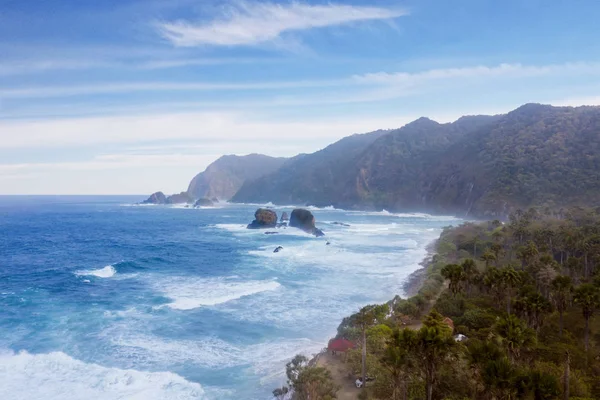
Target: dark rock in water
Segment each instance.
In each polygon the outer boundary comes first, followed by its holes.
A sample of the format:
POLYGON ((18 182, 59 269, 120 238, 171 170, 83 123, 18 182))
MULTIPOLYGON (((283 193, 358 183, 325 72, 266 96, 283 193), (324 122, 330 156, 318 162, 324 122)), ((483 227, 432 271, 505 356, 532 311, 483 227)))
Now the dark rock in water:
POLYGON ((214 205, 213 201, 209 199, 205 198, 200 198, 202 199, 199 199, 195 202, 194 207, 209 207, 214 205))
POLYGON ((339 222, 332 222, 333 225, 337 225, 346 227, 350 227, 350 225, 345 223, 339 222))
POLYGON ((218 203, 219 201, 220 200, 216 197, 214 197, 210 199, 213 203, 218 203))
POLYGON ((281 216, 280 222, 282 222, 289 221, 289 217, 287 212, 284 211, 281 216))
POLYGON ((283 250, 283 247, 281 246, 277 246, 279 247, 275 248, 273 252, 276 253, 281 252, 279 251, 283 250))
POLYGON ((326 243, 326 245, 330 245, 331 244, 328 240, 326 243))
POLYGON ((275 211, 263 208, 259 208, 255 213, 255 220, 246 227, 249 229, 277 228, 277 215, 275 211))
POLYGON ((279 234, 279 232, 274 232, 271 231, 263 233, 267 235, 272 235, 279 234))
POLYGON ((281 223, 277 223, 277 228, 282 228, 282 227, 284 228, 288 226, 286 222, 279 222, 281 223))
POLYGON ((292 211, 289 222, 289 226, 298 228, 308 233, 313 234, 318 237, 324 236, 323 231, 315 227, 315 219, 311 212, 307 210, 303 209, 296 209, 292 211))
POLYGON ((154 193, 147 199, 140 204, 165 204, 167 203, 167 199, 163 192, 159 191, 154 193))
POLYGON ((193 198, 186 192, 180 192, 182 193, 172 195, 168 197, 167 196, 166 203, 169 204, 194 204, 194 198, 193 198))

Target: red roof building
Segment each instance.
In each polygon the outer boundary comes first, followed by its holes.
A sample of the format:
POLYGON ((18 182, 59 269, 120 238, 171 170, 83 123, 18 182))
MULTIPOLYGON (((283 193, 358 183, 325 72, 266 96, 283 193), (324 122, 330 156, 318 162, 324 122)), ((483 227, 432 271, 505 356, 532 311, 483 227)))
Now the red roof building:
POLYGON ((341 338, 343 339, 331 339, 328 345, 328 350, 339 352, 345 352, 348 350, 356 347, 355 343, 352 342, 346 339, 341 338))

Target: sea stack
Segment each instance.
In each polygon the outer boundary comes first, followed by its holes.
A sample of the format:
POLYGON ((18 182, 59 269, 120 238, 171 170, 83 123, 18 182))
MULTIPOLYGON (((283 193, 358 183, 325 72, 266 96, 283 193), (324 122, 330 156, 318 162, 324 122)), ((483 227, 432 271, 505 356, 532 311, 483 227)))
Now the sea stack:
POLYGON ((276 212, 272 210, 263 208, 259 208, 255 213, 255 220, 247 226, 247 229, 253 229, 274 228, 277 226, 277 222, 278 218, 276 212))
POLYGON ((289 222, 289 227, 295 227, 301 229, 306 232, 314 235, 318 237, 325 236, 323 232, 315 226, 315 219, 311 212, 305 209, 294 209, 291 214, 289 222))

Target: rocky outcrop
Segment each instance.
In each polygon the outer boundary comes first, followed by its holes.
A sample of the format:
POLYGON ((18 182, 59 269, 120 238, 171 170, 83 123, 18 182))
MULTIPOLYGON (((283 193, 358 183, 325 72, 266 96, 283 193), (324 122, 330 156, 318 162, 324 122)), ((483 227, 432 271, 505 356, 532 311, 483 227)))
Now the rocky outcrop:
POLYGON ((166 204, 194 204, 194 198, 191 196, 186 192, 180 192, 182 193, 172 195, 166 198, 166 204))
POLYGON ((202 199, 198 199, 194 204, 194 207, 210 207, 214 205, 213 201, 209 199, 205 198, 200 198, 202 199))
POLYGON ((249 229, 277 228, 277 220, 278 220, 276 212, 272 210, 263 208, 259 208, 255 213, 255 220, 246 227, 249 229))
POLYGON ((314 235, 318 237, 325 236, 323 232, 315 226, 315 219, 312 213, 305 209, 294 209, 291 214, 289 222, 289 227, 295 227, 301 229, 306 232, 314 235))
POLYGON ((337 225, 345 227, 350 227, 350 225, 345 223, 339 222, 332 222, 333 225, 337 225))
POLYGON ((289 221, 289 217, 287 212, 284 211, 281 216, 280 221, 281 222, 285 222, 289 221))
POLYGON ((167 199, 163 192, 159 191, 152 194, 148 199, 144 200, 141 204, 165 204, 167 203, 167 199))

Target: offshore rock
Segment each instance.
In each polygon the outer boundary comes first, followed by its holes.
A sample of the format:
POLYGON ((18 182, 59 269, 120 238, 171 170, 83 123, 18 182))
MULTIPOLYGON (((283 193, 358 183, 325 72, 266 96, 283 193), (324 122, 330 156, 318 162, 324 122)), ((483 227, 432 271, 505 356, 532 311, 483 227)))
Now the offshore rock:
POLYGON ((167 200, 167 199, 163 192, 159 191, 154 193, 147 199, 145 200, 140 204, 166 204, 167 200))
POLYGON ((301 229, 306 232, 314 235, 318 237, 324 236, 323 231, 315 227, 315 219, 311 212, 305 209, 294 209, 291 214, 289 222, 289 227, 295 227, 301 229))
POLYGON ((214 205, 214 202, 211 200, 207 198, 200 198, 202 199, 198 199, 194 204, 194 207, 209 207, 214 205))
POLYGON ((255 213, 255 220, 247 226, 247 229, 254 229, 273 228, 277 228, 277 215, 275 211, 263 208, 259 208, 255 213))

